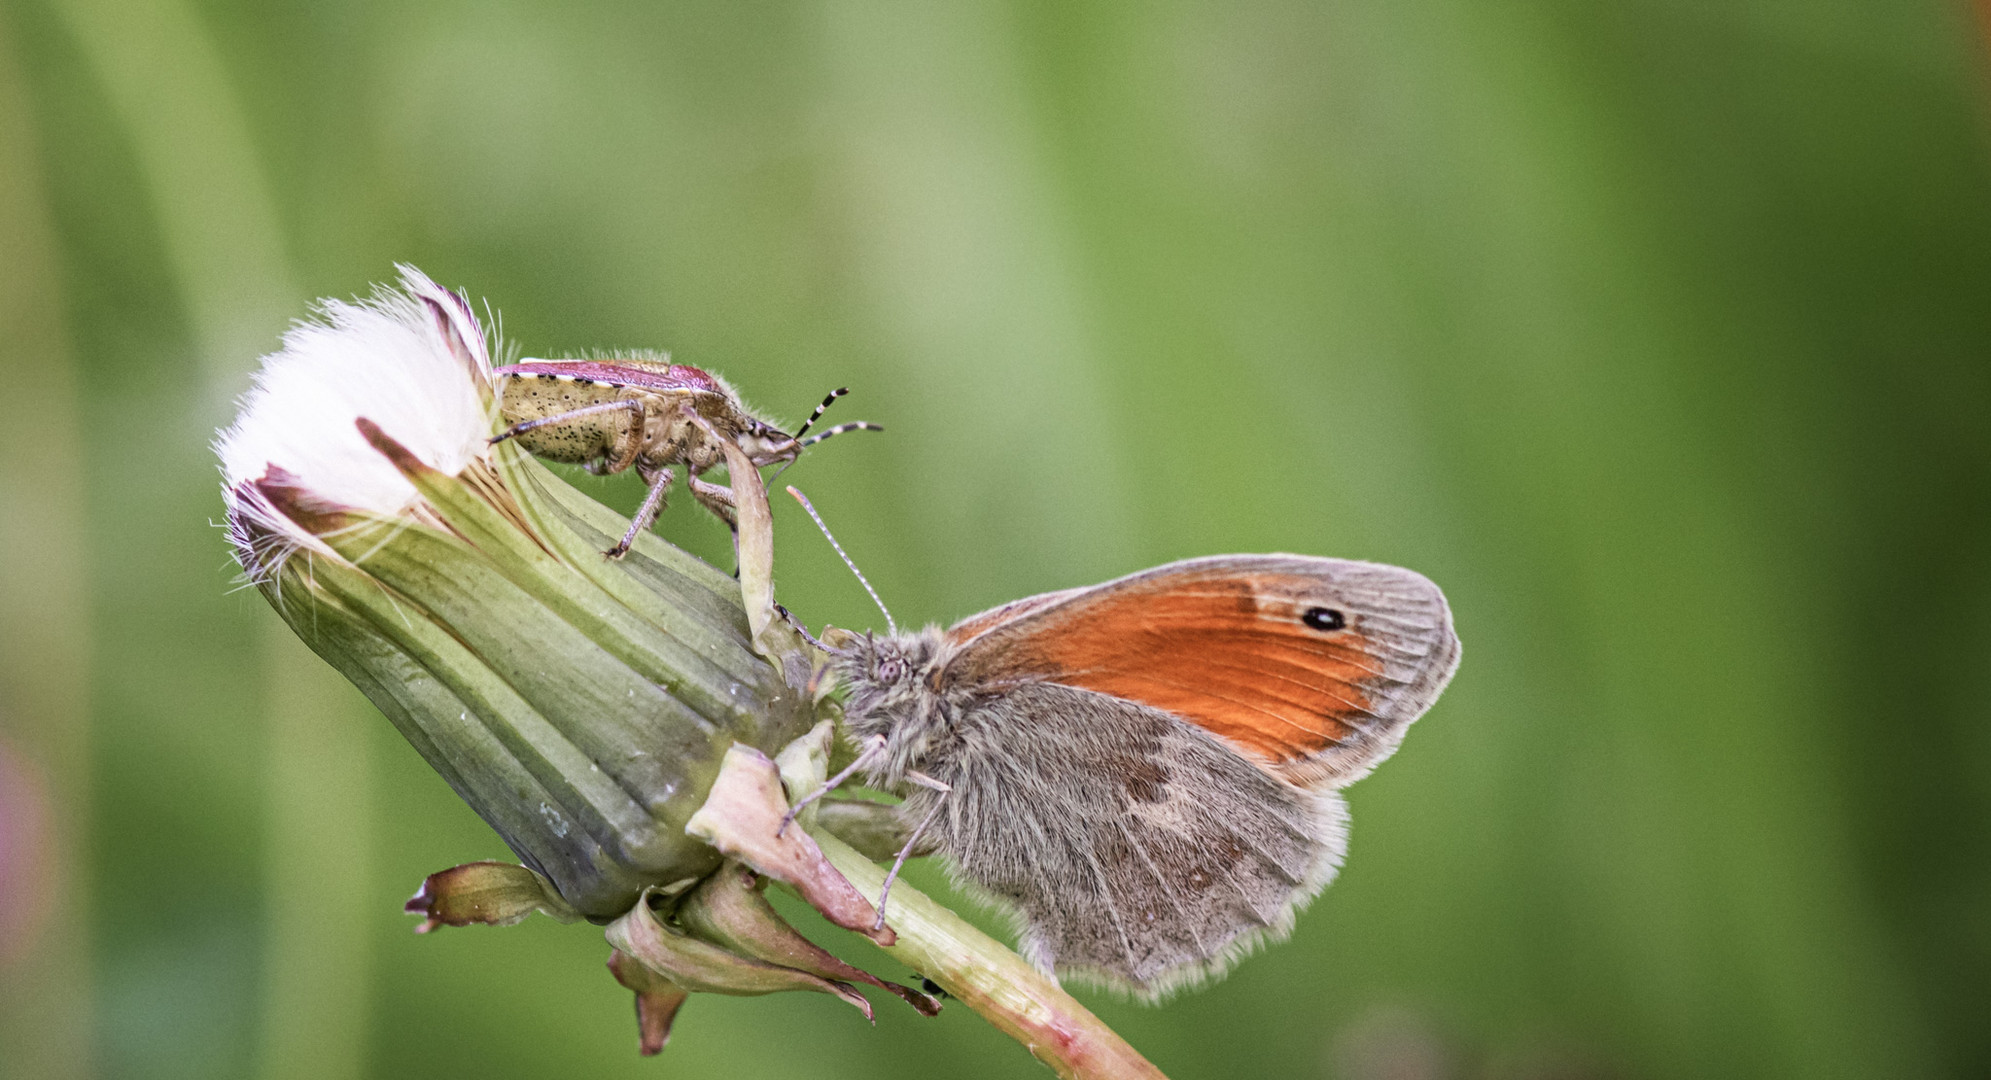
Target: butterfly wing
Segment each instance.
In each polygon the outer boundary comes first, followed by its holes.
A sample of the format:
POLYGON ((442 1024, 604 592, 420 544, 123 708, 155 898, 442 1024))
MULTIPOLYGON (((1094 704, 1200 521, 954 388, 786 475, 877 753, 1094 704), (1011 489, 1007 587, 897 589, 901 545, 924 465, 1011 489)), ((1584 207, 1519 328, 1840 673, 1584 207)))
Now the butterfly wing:
POLYGON ((1158 709, 1197 725, 1274 774, 1298 784, 1339 786, 1358 778, 1394 751, 1405 730, 1436 699, 1457 666, 1459 646, 1444 595, 1432 582, 1407 569, 1372 563, 1291 555, 1229 555, 1178 562, 1093 587, 1027 599, 967 620, 947 633, 957 651, 940 675, 941 685, 996 690, 1042 681, 1091 690, 1158 709))
POLYGON ((1164 712, 1105 694, 1038 682, 978 700, 958 713, 949 734, 954 746, 928 764, 951 789, 944 797, 921 788, 908 795, 905 816, 917 820, 943 797, 939 839, 961 876, 1017 911, 1022 923, 1021 949, 1039 968, 1156 996, 1215 974, 1261 939, 1288 931, 1296 908, 1331 878, 1345 848, 1345 810, 1339 794, 1283 784, 1199 728, 1164 712))

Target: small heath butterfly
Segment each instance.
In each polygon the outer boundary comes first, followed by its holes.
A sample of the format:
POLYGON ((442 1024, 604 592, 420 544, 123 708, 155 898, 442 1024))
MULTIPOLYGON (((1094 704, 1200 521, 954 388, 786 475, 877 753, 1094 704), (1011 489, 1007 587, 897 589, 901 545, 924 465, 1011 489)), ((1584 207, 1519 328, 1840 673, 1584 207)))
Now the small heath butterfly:
POLYGON ((1021 599, 954 625, 879 638, 831 631, 836 671, 849 688, 845 720, 863 748, 854 767, 874 787, 905 794, 902 815, 940 851, 950 857, 959 879, 1021 916, 1021 950, 1038 968, 1154 997, 1216 975, 1257 944, 1288 933, 1297 910, 1332 879, 1345 853, 1348 811, 1339 791, 1394 752, 1409 725, 1433 703, 1456 669, 1461 651, 1444 594, 1424 576, 1394 566, 1297 555, 1219 555, 1165 565, 1107 583, 1021 599))

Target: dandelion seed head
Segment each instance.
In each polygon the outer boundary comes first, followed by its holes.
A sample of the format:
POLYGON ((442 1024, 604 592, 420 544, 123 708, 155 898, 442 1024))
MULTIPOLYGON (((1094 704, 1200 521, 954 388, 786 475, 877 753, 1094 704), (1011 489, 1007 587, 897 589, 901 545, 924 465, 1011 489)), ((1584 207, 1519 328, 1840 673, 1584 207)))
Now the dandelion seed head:
POLYGON ((367 417, 430 466, 453 476, 486 451, 493 423, 487 382, 490 363, 485 335, 468 304, 412 267, 401 266, 400 288, 378 287, 370 299, 354 302, 322 300, 316 319, 298 323, 284 336, 282 349, 266 357, 233 422, 216 440, 238 561, 256 579, 273 573, 287 555, 302 547, 329 555, 327 546, 272 507, 256 486, 272 476, 328 508, 353 508, 385 515, 404 514, 419 498, 413 486, 359 434, 354 421, 367 417))

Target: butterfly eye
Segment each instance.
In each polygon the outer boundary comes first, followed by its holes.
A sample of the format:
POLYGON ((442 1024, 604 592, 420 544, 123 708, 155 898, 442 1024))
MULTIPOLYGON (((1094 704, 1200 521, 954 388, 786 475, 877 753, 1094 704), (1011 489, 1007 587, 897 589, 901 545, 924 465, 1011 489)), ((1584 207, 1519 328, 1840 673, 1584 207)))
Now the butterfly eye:
POLYGON ((1304 613, 1302 620, 1306 625, 1317 630, 1330 631, 1342 629, 1347 624, 1344 615, 1338 610, 1321 607, 1312 607, 1304 613))

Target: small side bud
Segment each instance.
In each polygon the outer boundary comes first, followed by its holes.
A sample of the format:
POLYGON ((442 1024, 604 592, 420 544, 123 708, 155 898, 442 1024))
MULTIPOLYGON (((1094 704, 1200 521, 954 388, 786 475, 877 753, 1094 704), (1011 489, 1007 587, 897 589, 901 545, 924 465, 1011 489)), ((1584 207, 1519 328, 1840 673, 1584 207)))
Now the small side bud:
POLYGON ((572 923, 583 917, 559 896, 548 880, 525 866, 495 862, 475 862, 429 875, 403 910, 424 916, 424 921, 416 927, 416 933, 426 933, 442 926, 464 926, 475 924, 506 926, 518 923, 538 910, 561 922, 572 923))
POLYGON ((701 884, 678 908, 677 919, 693 934, 744 955, 837 981, 870 984, 900 997, 926 1017, 939 1014, 941 1003, 926 994, 886 981, 846 963, 802 936, 779 915, 761 892, 765 882, 749 868, 730 863, 701 884))
POLYGON ((788 805, 782 793, 780 775, 774 762, 759 750, 737 743, 730 748, 705 803, 686 825, 686 832, 768 876, 794 887, 810 904, 836 925, 863 933, 884 947, 896 943, 896 934, 890 927, 876 927, 877 909, 826 860, 816 842, 805 829, 781 829, 788 805))
POLYGON ((661 902, 661 895, 652 889, 624 916, 609 925, 604 933, 613 947, 685 991, 744 996, 755 996, 786 991, 813 991, 833 994, 872 1018, 871 1004, 849 984, 833 981, 808 972, 742 956, 666 924, 651 907, 653 898, 661 902))
MULTIPOLYGON (((817 724, 805 735, 787 744, 774 757, 787 799, 792 805, 821 788, 826 781, 831 748, 834 738, 834 723, 826 720, 817 724)), ((806 824, 814 822, 814 809, 810 806, 802 810, 797 817, 806 824)))
POLYGON ((639 1051, 642 1056, 655 1056, 668 1043, 675 1015, 689 996, 688 992, 619 950, 613 950, 606 964, 618 983, 634 992, 639 1031, 639 1051))

